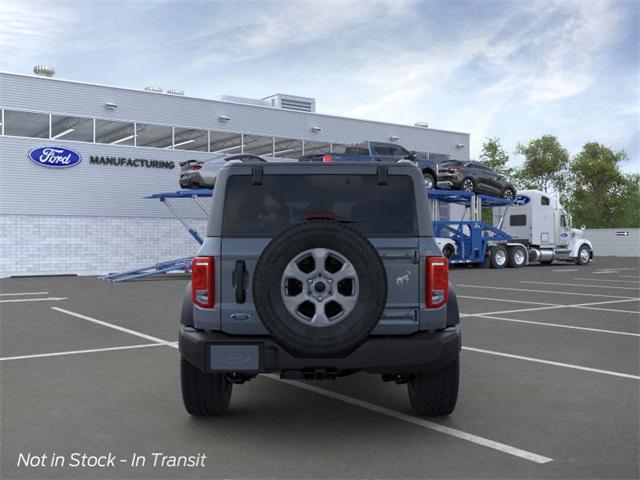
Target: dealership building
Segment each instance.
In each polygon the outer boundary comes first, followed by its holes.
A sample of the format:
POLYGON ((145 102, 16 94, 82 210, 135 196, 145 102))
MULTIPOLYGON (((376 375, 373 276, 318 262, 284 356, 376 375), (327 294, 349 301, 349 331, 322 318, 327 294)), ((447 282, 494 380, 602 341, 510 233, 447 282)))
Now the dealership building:
MULTIPOLYGON (((145 198, 151 194, 178 190, 179 162, 193 159, 205 160, 219 153, 248 153, 274 158, 294 158, 320 152, 342 152, 347 145, 367 140, 394 143, 439 161, 450 158, 469 160, 469 134, 432 129, 423 124, 411 126, 354 119, 315 113, 315 99, 279 94, 262 99, 223 97, 216 99, 193 98, 176 89, 163 92, 157 86, 136 90, 52 78, 52 69, 36 67, 37 76, 0 73, 0 276, 74 274, 86 275, 120 271, 169 259, 194 255, 197 245, 184 228, 159 201, 145 198), (55 155, 55 151, 74 152, 72 166, 52 168, 32 160, 34 150, 40 156, 55 155)), ((180 214, 199 230, 205 226, 204 214, 192 201, 174 201, 180 214)))

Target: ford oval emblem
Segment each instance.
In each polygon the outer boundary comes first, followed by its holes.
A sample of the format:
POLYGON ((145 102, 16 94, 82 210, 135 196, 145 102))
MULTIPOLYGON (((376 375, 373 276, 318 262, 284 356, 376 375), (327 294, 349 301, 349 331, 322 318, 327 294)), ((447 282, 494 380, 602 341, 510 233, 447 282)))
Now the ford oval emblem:
POLYGON ((72 167, 78 164, 82 161, 81 155, 75 151, 64 147, 52 146, 34 148, 29 152, 28 156, 31 161, 39 165, 50 168, 67 168, 72 167))
POLYGON ((515 199, 513 201, 513 205, 520 206, 525 205, 529 203, 530 199, 528 196, 524 195, 517 195, 515 199))

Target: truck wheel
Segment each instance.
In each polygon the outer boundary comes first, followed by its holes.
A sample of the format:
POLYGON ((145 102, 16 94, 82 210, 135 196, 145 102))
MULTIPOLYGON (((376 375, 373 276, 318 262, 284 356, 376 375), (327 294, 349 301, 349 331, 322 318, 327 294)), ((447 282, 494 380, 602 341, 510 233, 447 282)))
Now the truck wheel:
POLYGON ((350 353, 366 339, 381 317, 387 299, 387 280, 385 268, 377 251, 367 239, 354 229, 334 221, 314 220, 288 228, 269 243, 257 262, 253 280, 253 296, 257 312, 264 325, 278 344, 292 354, 311 357, 325 357, 350 353))
POLYGON ((229 406, 233 384, 227 380, 225 374, 208 374, 202 372, 187 361, 185 358, 181 357, 181 385, 183 401, 185 407, 188 413, 195 416, 206 416, 219 415, 225 412, 229 406))
POLYGON ((507 266, 511 268, 518 268, 523 267, 526 263, 527 253, 523 247, 516 246, 514 247, 508 247, 508 261, 507 266))
POLYGON ((430 172, 426 171, 424 173, 423 171, 423 176, 426 189, 432 189, 436 186, 434 177, 430 172))
POLYGON ((499 268, 503 268, 506 266, 508 259, 507 251, 505 247, 501 245, 496 245, 491 247, 490 258, 490 267, 495 269, 499 268))
POLYGON ((589 247, 587 245, 583 245, 578 249, 578 254, 576 258, 576 263, 579 265, 585 265, 590 262, 591 254, 589 247))
POLYGON ((453 361, 438 371, 430 372, 418 373, 408 383, 408 391, 411 408, 417 413, 421 415, 436 416, 442 416, 451 414, 454 410, 457 402, 459 381, 459 357, 456 357, 453 361))

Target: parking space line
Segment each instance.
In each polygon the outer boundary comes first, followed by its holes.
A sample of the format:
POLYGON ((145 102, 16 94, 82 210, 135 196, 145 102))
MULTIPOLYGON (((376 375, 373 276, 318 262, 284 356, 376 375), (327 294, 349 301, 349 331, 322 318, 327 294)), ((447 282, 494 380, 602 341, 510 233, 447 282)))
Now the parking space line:
POLYGON ((550 304, 550 306, 526 308, 522 309, 505 310, 488 312, 472 313, 461 313, 460 316, 465 317, 479 315, 490 315, 497 314, 514 313, 538 311, 567 308, 589 309, 622 313, 626 313, 637 314, 638 312, 627 310, 612 309, 596 307, 593 305, 598 305, 636 301, 640 300, 640 298, 628 298, 623 300, 618 299, 614 300, 585 303, 580 304, 558 305, 550 304))
POLYGON ((578 271, 581 269, 555 269, 551 271, 554 272, 571 272, 578 271))
POLYGON ((640 315, 640 312, 631 310, 612 309, 606 308, 595 307, 587 306, 575 306, 574 308, 591 310, 604 311, 618 313, 623 313, 636 315, 640 315))
POLYGON ((571 278, 574 280, 593 281, 605 282, 620 283, 633 283, 640 284, 640 281, 622 280, 604 279, 600 278, 596 279, 586 278, 576 277, 571 278))
POLYGON ((111 347, 91 349, 70 351, 46 353, 6 357, 0 357, 0 361, 7 361, 27 359, 49 357, 73 355, 100 352, 124 350, 144 348, 150 347, 165 346, 164 344, 158 343, 149 343, 151 344, 131 345, 127 346, 111 347))
POLYGON ((625 332, 613 330, 602 329, 569 325, 552 323, 534 321, 518 319, 514 319, 487 315, 467 315, 470 317, 475 317, 518 323, 529 324, 552 327, 563 328, 586 331, 600 333, 605 333, 629 336, 640 337, 640 333, 625 332))
POLYGON ((640 376, 618 372, 598 369, 571 364, 557 362, 536 358, 523 356, 500 352, 463 346, 462 350, 492 355, 543 364, 590 372, 631 379, 640 380, 640 376))
POLYGON ((0 296, 17 296, 36 295, 47 295, 50 293, 48 292, 21 292, 17 293, 0 293, 0 296))
POLYGON ((175 347, 175 342, 171 342, 127 328, 90 317, 57 307, 49 307, 53 310, 91 322, 100 325, 104 326, 145 339, 150 341, 169 346, 175 347))
POLYGON ((620 275, 619 277, 622 278, 632 278, 637 279, 638 277, 637 275, 635 276, 620 275))
POLYGON ((66 297, 47 297, 45 298, 30 298, 24 299, 26 298, 16 299, 4 299, 0 300, 0 303, 15 303, 26 302, 49 301, 60 301, 65 300, 68 298, 66 297))
POLYGON ((640 291, 640 287, 624 287, 616 285, 593 285, 587 284, 565 283, 550 282, 532 281, 522 281, 522 280, 518 283, 532 284, 551 285, 568 286, 572 286, 584 288, 584 287, 591 288, 613 288, 618 289, 629 290, 640 291))
POLYGON ((409 423, 436 431, 451 436, 476 444, 480 445, 539 464, 544 464, 553 461, 553 459, 511 446, 459 430, 396 411, 368 402, 354 398, 321 388, 296 381, 281 378, 273 374, 267 374, 262 375, 276 381, 280 382, 337 400, 409 423))
POLYGON ((626 299, 637 299, 637 297, 610 295, 589 293, 571 292, 555 291, 534 289, 530 289, 506 287, 487 286, 481 285, 461 284, 457 284, 456 287, 463 287, 484 289, 488 289, 512 291, 516 291, 532 293, 543 293, 578 296, 599 297, 611 298, 626 299))
POLYGON ((513 303, 530 304, 534 305, 553 306, 565 306, 561 304, 548 303, 528 301, 522 300, 517 300, 497 298, 482 297, 461 295, 456 295, 457 298, 471 299, 492 301, 513 303))

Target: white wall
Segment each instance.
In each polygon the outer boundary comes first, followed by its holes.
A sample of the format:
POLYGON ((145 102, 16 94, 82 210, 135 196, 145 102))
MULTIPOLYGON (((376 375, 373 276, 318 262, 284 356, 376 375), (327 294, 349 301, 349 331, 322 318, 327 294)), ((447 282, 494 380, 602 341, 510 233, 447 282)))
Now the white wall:
MULTIPOLYGON (((8 233, 0 236, 0 278, 15 275, 43 275, 66 274, 92 275, 124 271, 172 259, 196 255, 198 244, 177 220, 165 218, 121 217, 46 216, 34 215, 0 215, 0 232, 8 233)), ((193 220, 191 224, 203 236, 206 230, 206 220, 193 220)))
POLYGON ((582 237, 591 241, 594 246, 594 257, 605 256, 640 257, 640 229, 636 228, 618 228, 614 229, 587 229, 582 237), (620 235, 625 232, 629 235, 620 235))

